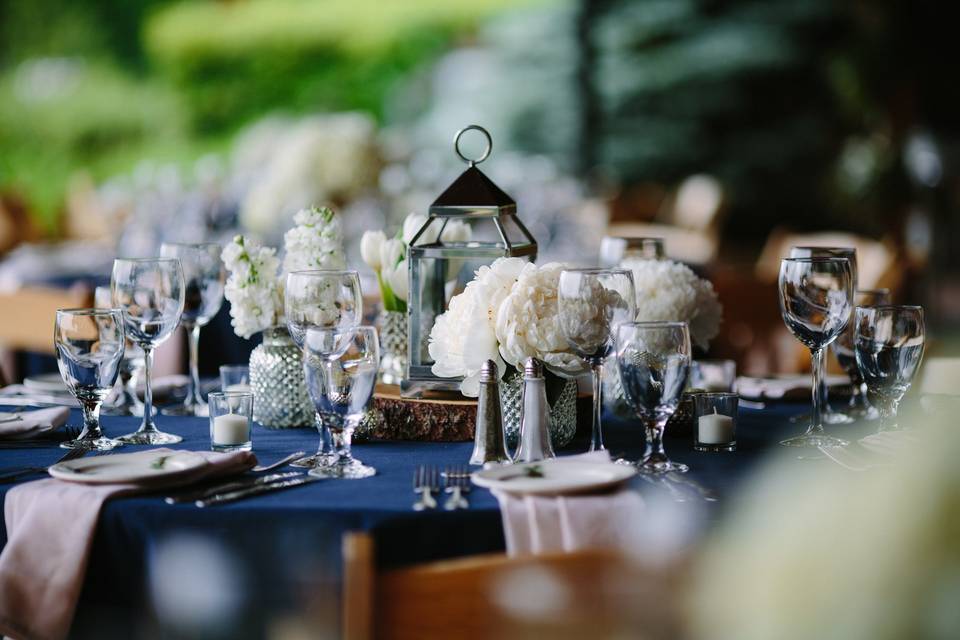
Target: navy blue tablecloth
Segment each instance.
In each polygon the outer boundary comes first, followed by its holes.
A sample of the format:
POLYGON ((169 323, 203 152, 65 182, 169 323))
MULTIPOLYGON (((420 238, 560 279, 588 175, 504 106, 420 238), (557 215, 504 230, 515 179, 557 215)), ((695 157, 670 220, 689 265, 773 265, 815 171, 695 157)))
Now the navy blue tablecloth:
MULTIPOLYGON (((228 637, 262 637, 267 623, 285 611, 298 611, 324 603, 334 629, 338 609, 341 538, 348 531, 371 531, 376 542, 378 566, 388 568, 424 561, 503 550, 504 542, 498 507, 490 492, 477 489, 470 493, 470 510, 413 512, 412 476, 416 466, 466 464, 472 443, 381 442, 355 445, 355 456, 378 469, 376 477, 360 480, 328 480, 219 507, 201 510, 191 505, 166 505, 160 496, 136 496, 109 501, 101 514, 77 622, 77 637, 128 631, 130 625, 164 625, 164 612, 156 610, 159 573, 154 560, 171 550, 215 547, 217 556, 234 572, 231 581, 244 604, 229 630, 228 637)), ((737 494, 736 489, 782 437, 801 431, 785 418, 801 409, 800 405, 779 405, 761 411, 741 410, 737 452, 702 453, 692 450, 692 437, 667 434, 666 445, 670 456, 691 466, 690 478, 718 492, 723 499, 711 507, 711 518, 719 518, 737 494)), ((314 451, 319 440, 315 431, 304 429, 274 431, 257 426, 253 435, 254 451, 264 463, 296 450, 314 451)), ((642 431, 637 423, 609 418, 606 422, 607 444, 613 453, 636 458, 642 449, 642 431)), ((207 419, 158 417, 158 426, 185 437, 175 448, 206 449, 209 445, 207 419)), ((52 447, 40 449, 0 449, 0 467, 53 463, 63 451, 52 447)), ((105 417, 102 422, 108 435, 117 436, 136 428, 138 419, 105 417)), ((582 435, 560 454, 585 451, 587 439, 582 435)), ((638 491, 655 491, 649 484, 635 480, 638 491)), ((0 499, 11 485, 0 485, 0 499)), ((70 422, 76 425, 79 416, 75 411, 70 422)), ((0 535, 0 544, 6 541, 5 529, 0 535)))

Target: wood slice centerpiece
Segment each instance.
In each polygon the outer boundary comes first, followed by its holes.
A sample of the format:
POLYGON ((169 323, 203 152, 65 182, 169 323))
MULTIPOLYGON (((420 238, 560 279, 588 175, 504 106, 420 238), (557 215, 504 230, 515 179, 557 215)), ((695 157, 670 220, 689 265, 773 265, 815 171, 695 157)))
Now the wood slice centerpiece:
POLYGON ((447 442, 460 441, 472 441, 474 437, 477 403, 476 399, 443 397, 431 398, 402 398, 398 386, 377 384, 374 396, 374 406, 384 415, 384 421, 370 434, 370 438, 376 440, 402 440, 447 442))

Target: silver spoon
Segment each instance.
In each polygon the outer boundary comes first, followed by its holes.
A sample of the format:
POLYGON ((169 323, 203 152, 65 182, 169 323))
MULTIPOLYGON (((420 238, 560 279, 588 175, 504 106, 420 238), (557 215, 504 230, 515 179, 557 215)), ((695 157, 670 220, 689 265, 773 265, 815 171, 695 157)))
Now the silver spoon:
POLYGON ((303 451, 297 451, 269 465, 257 465, 251 470, 255 472, 260 472, 272 470, 278 468, 291 462, 302 458, 308 455, 303 451))

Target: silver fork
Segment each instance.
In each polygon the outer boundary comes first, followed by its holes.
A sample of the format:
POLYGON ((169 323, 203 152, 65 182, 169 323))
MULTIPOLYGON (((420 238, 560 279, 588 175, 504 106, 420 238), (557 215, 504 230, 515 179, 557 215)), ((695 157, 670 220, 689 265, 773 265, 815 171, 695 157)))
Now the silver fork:
POLYGON ((444 489, 445 493, 450 494, 450 497, 445 501, 444 506, 445 510, 468 509, 469 503, 463 494, 469 492, 470 488, 470 476, 465 466, 448 467, 443 471, 444 489))
POLYGON ((426 509, 436 509, 437 503, 433 496, 433 492, 439 490, 439 481, 437 468, 421 465, 415 470, 413 484, 415 493, 419 494, 420 496, 413 506, 414 511, 422 511, 426 509))
MULTIPOLYGON (((0 475, 0 482, 8 482, 13 481, 23 476, 35 473, 45 472, 51 465, 46 466, 40 466, 28 467, 4 474, 0 475)), ((88 453, 89 449, 79 449, 70 449, 53 464, 58 464, 64 462, 82 457, 88 453)))
POLYGON ((266 465, 257 465, 251 470, 254 472, 261 472, 273 470, 291 462, 303 458, 307 455, 305 451, 297 451, 273 463, 266 465))

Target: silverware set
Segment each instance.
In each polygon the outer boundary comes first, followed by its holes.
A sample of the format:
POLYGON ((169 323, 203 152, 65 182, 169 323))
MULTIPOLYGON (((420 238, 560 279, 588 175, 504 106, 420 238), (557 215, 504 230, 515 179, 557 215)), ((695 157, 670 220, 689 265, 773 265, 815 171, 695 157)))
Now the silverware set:
POLYGON ((70 440, 77 438, 82 430, 78 427, 66 427, 66 428, 35 437, 16 440, 8 440, 0 441, 0 449, 13 449, 36 448, 49 447, 58 445, 61 441, 70 440))
MULTIPOLYGON (((194 488, 166 496, 163 500, 168 504, 194 503, 198 507, 206 507, 235 501, 269 492, 302 485, 318 479, 301 472, 282 472, 256 476, 243 476, 200 488, 194 488)), ((272 464, 255 466, 251 471, 258 473, 274 470, 306 456, 305 451, 298 451, 282 458, 272 464)))
POLYGON ((433 494, 442 490, 450 496, 444 502, 444 509, 450 511, 458 509, 466 509, 470 506, 464 494, 469 493, 470 489, 470 473, 465 465, 446 467, 441 473, 436 467, 421 465, 414 470, 413 485, 414 492, 419 495, 412 508, 416 511, 437 509, 438 503, 433 494))
MULTIPOLYGON (((4 471, 0 471, 0 483, 7 483, 15 481, 25 476, 37 473, 45 473, 49 467, 54 465, 47 466, 37 466, 25 467, 4 471)), ((65 462, 80 458, 90 451, 83 449, 71 449, 59 458, 54 464, 65 462)))

